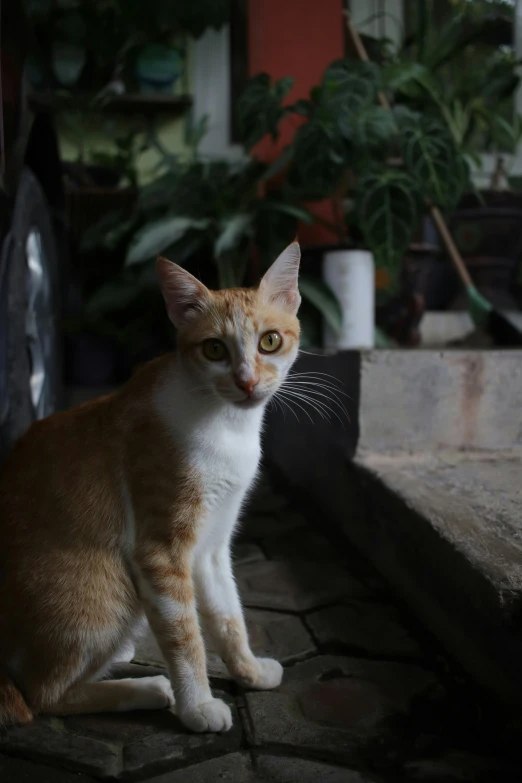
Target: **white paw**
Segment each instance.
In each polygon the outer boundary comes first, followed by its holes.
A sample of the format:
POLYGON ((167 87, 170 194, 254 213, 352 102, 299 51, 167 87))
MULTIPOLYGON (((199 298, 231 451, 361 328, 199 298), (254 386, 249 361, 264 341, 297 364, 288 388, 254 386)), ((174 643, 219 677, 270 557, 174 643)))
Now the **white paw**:
POLYGON ((169 679, 161 674, 157 676, 147 677, 134 679, 134 682, 141 692, 136 696, 140 702, 141 709, 161 709, 174 706, 174 697, 169 679))
POLYGON ((232 718, 230 709, 221 699, 213 699, 199 705, 191 710, 184 711, 180 716, 183 723, 190 729, 196 732, 221 732, 228 731, 232 726, 232 718))
POLYGON ((283 668, 279 662, 273 659, 267 658, 255 658, 259 668, 256 680, 253 682, 252 687, 262 690, 268 690, 276 688, 281 684, 283 673, 283 668))
POLYGON ((230 669, 234 679, 245 688, 264 690, 274 689, 280 685, 283 675, 283 667, 276 660, 268 658, 255 658, 253 655, 251 659, 236 661, 234 667, 230 669))

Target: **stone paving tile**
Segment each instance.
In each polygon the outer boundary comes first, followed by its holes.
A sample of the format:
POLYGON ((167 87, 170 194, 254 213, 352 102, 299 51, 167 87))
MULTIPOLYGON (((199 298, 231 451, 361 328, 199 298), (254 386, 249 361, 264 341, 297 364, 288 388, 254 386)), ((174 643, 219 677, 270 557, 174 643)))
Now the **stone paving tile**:
POLYGON ((263 780, 270 781, 274 783, 372 783, 370 778, 362 775, 356 771, 311 760, 266 755, 259 755, 256 760, 256 769, 263 780))
POLYGON ((292 511, 264 514, 256 515, 258 514, 247 513, 238 526, 237 537, 239 541, 252 540, 260 540, 268 537, 287 534, 292 531, 301 530, 305 530, 308 524, 306 518, 298 512, 292 511))
MULTIPOLYGON (((233 548, 238 582, 246 608, 245 613, 253 648, 258 655, 272 656, 287 664, 282 685, 276 691, 241 693, 231 682, 223 662, 212 652, 207 656, 214 692, 232 706, 234 723, 231 733, 198 735, 187 732, 173 713, 169 711, 38 719, 30 726, 0 731, 0 783, 93 783, 105 778, 164 783, 377 783, 370 775, 352 769, 365 760, 372 769, 391 772, 394 783, 459 783, 515 783, 521 773, 498 761, 459 751, 449 752, 448 747, 468 747, 461 737, 463 721, 452 717, 451 703, 441 699, 435 719, 433 715, 436 677, 413 663, 347 658, 346 650, 382 658, 398 656, 415 658, 420 652, 416 641, 402 625, 399 613, 387 603, 382 584, 350 551, 334 545, 309 526, 305 517, 263 479, 251 502, 241 535, 233 548), (290 612, 308 612, 306 622, 320 645, 337 653, 292 663, 318 652, 303 620, 290 612), (245 749, 254 746, 254 762, 245 749)), ((112 676, 148 676, 165 670, 161 654, 150 632, 137 643, 136 660, 148 665, 127 664, 118 666, 112 676)), ((474 736, 475 724, 472 720, 466 735, 474 736)), ((478 739, 477 753, 484 752, 478 739)))
POLYGON ((177 717, 169 710, 97 715, 74 716, 66 718, 40 718, 28 726, 10 729, 0 740, 0 750, 64 767, 98 777, 114 777, 122 774, 143 778, 150 777, 166 768, 193 763, 207 757, 239 750, 242 739, 241 723, 233 700, 228 694, 215 690, 214 695, 225 700, 232 709, 234 724, 230 732, 222 734, 194 734, 184 728, 177 717))
POLYGON ((116 776, 121 771, 121 745, 117 741, 113 741, 103 732, 97 736, 82 736, 68 730, 66 720, 53 717, 41 717, 30 725, 8 729, 4 736, 0 736, 0 751, 23 756, 32 760, 41 761, 92 775, 116 776))
POLYGON ((93 783, 93 779, 84 775, 57 769, 50 766, 37 764, 23 759, 6 757, 0 755, 0 779, 1 783, 93 783))
POLYGON ((510 783, 520 780, 521 774, 520 769, 503 763, 497 759, 481 757, 462 752, 454 752, 437 759, 425 759, 413 761, 404 765, 403 778, 404 782, 433 783, 510 783))
POLYGON ((365 601, 354 601, 349 603, 326 608, 309 614, 306 619, 318 643, 322 645, 343 645, 360 650, 369 655, 414 657, 419 655, 420 650, 418 642, 401 623, 398 611, 393 606, 365 601))
POLYGON ((286 614, 247 609, 245 615, 252 649, 258 656, 275 658, 282 663, 287 663, 314 653, 316 648, 312 639, 301 620, 295 616, 286 614))
POLYGON ((249 607, 295 611, 309 610, 345 598, 369 596, 369 591, 363 584, 349 574, 346 569, 336 564, 271 561, 243 565, 236 569, 236 577, 244 605, 249 607))
POLYGON ((245 694, 252 722, 255 745, 274 744, 289 746, 307 753, 330 753, 339 761, 351 761, 362 743, 374 740, 385 720, 392 716, 406 712, 413 698, 426 690, 437 681, 429 672, 411 664, 371 661, 331 656, 322 656, 295 665, 286 670, 282 685, 277 691, 245 694))
POLYGON ((253 770, 251 761, 248 755, 244 753, 233 753, 206 761, 177 771, 164 774, 149 781, 146 783, 258 783, 260 780, 253 770))
MULTIPOLYGON (((218 734, 194 734, 183 728, 177 718, 175 727, 171 720, 164 720, 155 724, 143 721, 140 736, 134 741, 125 743, 123 754, 123 768, 125 773, 145 778, 174 765, 182 767, 213 755, 235 752, 240 748, 242 740, 242 729, 240 719, 232 699, 222 692, 214 690, 214 696, 224 699, 232 707, 233 727, 229 732, 218 734)), ((135 720, 140 721, 140 715, 135 713, 135 720)))
POLYGON ((264 550, 269 559, 280 560, 299 560, 315 562, 320 561, 336 561, 343 558, 343 553, 334 547, 328 539, 312 530, 301 529, 262 539, 261 543, 264 550))

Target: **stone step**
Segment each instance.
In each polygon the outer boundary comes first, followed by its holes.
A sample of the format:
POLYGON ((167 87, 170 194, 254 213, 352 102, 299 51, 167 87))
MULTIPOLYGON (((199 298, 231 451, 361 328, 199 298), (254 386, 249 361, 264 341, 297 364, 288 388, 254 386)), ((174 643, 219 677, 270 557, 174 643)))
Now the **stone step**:
MULTIPOLYGON (((466 339, 475 333, 476 327, 467 311, 426 311, 419 325, 422 346, 432 348, 444 348, 450 343, 466 339)), ((518 328, 522 330, 522 311, 506 311, 501 313, 518 328)), ((484 335, 483 340, 488 340, 484 335)))
POLYGON ((345 352, 302 357, 294 371, 330 374, 341 381, 351 422, 325 421, 310 411, 313 423, 297 409, 300 420, 271 411, 264 445, 267 460, 280 480, 312 500, 373 563, 413 609, 426 626, 479 682, 507 703, 522 705, 522 481, 522 430, 519 411, 522 388, 522 351, 465 352, 460 351, 407 351, 345 352))

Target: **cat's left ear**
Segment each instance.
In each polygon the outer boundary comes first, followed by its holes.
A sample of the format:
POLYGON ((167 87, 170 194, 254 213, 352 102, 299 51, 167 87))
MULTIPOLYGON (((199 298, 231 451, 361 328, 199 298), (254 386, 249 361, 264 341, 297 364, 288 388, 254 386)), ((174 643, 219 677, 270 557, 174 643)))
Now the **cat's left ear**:
POLYGON ((298 286, 298 277, 301 254, 299 243, 295 240, 278 257, 265 274, 260 283, 260 292, 269 302, 277 305, 294 316, 297 312, 301 302, 298 286))
POLYGON ((178 328, 184 324, 194 312, 200 310, 209 297, 209 290, 192 275, 180 266, 162 257, 158 257, 156 264, 157 274, 169 317, 173 324, 178 328))

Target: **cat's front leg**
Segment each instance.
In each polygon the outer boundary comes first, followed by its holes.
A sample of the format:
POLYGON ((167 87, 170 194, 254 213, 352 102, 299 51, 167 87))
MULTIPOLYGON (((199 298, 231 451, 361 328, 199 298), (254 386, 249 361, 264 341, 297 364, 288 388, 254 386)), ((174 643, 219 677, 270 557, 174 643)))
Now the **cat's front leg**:
POLYGON ((195 574, 198 598, 198 608, 204 624, 211 635, 219 653, 233 678, 245 687, 264 690, 276 688, 280 685, 283 674, 283 667, 276 660, 268 658, 257 658, 251 650, 241 604, 233 574, 229 542, 211 551, 200 553, 195 564, 195 574))
POLYGON ((204 647, 197 616, 189 553, 180 553, 174 558, 168 547, 143 548, 136 557, 139 587, 146 615, 166 661, 176 701, 177 714, 187 727, 198 732, 211 731, 220 732, 230 730, 232 723, 230 708, 221 700, 213 698, 208 680, 204 647))

